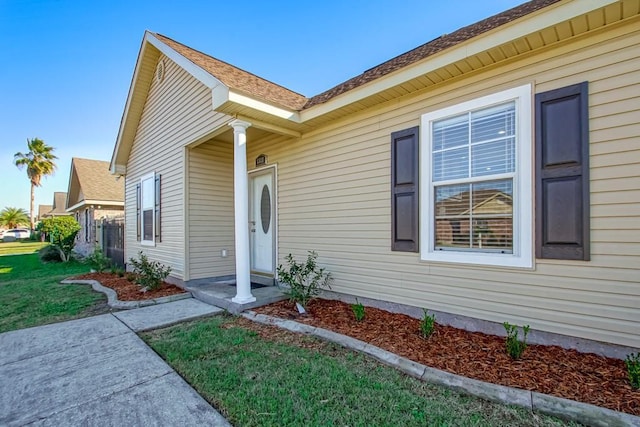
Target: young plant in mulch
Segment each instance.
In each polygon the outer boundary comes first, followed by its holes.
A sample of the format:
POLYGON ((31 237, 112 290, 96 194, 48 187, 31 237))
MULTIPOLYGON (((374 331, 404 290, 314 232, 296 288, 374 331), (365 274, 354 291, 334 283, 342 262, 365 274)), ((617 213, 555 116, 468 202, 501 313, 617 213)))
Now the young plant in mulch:
POLYGON ((423 309, 423 317, 420 322, 420 332, 423 338, 429 338, 435 330, 435 314, 429 315, 427 309, 423 309))
POLYGON ((110 269, 110 271, 113 275, 117 275, 119 277, 124 277, 125 275, 125 270, 122 268, 116 265, 112 265, 110 269))
POLYGON ((162 264, 156 261, 149 261, 147 256, 141 251, 138 254, 138 259, 131 258, 129 261, 133 267, 133 271, 135 275, 135 282, 144 288, 142 290, 156 290, 160 287, 171 271, 171 267, 162 264))
POLYGON ((99 246, 96 246, 91 254, 90 254, 85 258, 85 262, 89 264, 90 268, 94 270, 99 273, 106 271, 111 265, 111 260, 107 257, 99 246))
POLYGON ((356 302, 355 304, 351 304, 351 308, 354 315, 355 319, 357 322, 361 322, 365 317, 365 308, 363 304, 359 302, 356 297, 356 302))
POLYGON ((307 305, 313 298, 317 297, 324 288, 331 289, 332 278, 330 273, 317 265, 317 253, 314 251, 309 251, 306 261, 302 263, 298 263, 294 258, 292 254, 288 254, 285 258, 287 262, 288 266, 279 265, 277 270, 280 283, 284 283, 287 287, 281 288, 290 301, 295 302, 300 313, 305 313, 307 305))
POLYGON ((640 390, 640 353, 632 353, 626 356, 625 363, 628 375, 632 388, 640 390))
POLYGON ((523 334, 523 338, 521 342, 518 338, 518 326, 509 324, 508 322, 504 322, 503 325, 505 329, 507 334, 505 343, 507 352, 510 357, 514 360, 518 360, 522 355, 526 347, 526 338, 528 334, 529 330, 529 325, 522 326, 523 334))

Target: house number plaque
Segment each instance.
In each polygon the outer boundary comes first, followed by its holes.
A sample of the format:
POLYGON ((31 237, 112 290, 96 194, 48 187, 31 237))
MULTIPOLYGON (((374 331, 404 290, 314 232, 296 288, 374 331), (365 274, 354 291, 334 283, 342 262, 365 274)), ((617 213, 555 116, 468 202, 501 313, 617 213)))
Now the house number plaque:
POLYGON ((264 154, 262 154, 257 157, 256 156, 255 163, 256 167, 263 166, 267 164, 267 156, 264 154))

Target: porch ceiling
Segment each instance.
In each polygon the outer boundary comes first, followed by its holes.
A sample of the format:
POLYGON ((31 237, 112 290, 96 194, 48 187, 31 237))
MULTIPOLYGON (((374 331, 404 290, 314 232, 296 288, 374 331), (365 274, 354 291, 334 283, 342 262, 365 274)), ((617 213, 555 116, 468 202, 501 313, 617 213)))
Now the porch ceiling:
MULTIPOLYGON (((250 144, 254 141, 261 140, 272 135, 273 133, 266 130, 252 126, 246 129, 247 137, 247 143, 250 144)), ((229 129, 217 135, 208 141, 215 141, 233 144, 234 140, 234 135, 232 127, 227 126, 229 129)))

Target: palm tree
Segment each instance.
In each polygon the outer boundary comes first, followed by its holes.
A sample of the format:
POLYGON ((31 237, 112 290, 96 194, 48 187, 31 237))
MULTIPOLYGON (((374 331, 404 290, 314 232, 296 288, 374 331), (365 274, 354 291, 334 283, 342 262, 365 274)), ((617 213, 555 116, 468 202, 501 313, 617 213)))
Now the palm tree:
POLYGON ((41 179, 43 176, 52 175, 57 167, 54 161, 57 157, 52 154, 54 148, 45 144, 45 142, 37 138, 31 139, 27 139, 27 143, 29 150, 27 153, 18 152, 14 156, 14 163, 20 169, 26 165, 28 175, 31 185, 30 216, 30 227, 33 232, 34 228, 34 216, 35 212, 34 205, 34 193, 35 187, 41 186, 41 179))
POLYGON ((20 208, 10 207, 5 207, 0 213, 0 225, 8 228, 9 229, 17 228, 21 225, 25 225, 29 223, 30 219, 27 213, 24 209, 20 208))

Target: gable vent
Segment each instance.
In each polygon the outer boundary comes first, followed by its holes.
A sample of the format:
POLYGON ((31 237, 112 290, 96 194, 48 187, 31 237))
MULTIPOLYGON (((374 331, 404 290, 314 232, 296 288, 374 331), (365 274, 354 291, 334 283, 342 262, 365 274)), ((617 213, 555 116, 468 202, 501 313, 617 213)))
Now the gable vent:
POLYGON ((162 82, 165 76, 165 64, 164 60, 162 60, 158 62, 155 74, 156 82, 161 83, 162 82))

